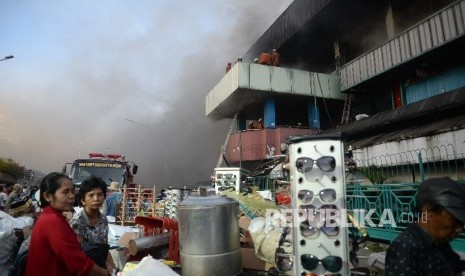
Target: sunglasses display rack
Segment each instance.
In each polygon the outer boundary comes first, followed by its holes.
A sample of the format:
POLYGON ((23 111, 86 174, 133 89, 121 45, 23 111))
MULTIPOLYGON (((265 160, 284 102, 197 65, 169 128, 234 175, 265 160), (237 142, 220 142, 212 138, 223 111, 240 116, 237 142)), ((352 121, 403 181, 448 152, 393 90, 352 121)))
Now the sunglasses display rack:
POLYGON ((175 219, 177 219, 177 207, 179 203, 182 200, 181 195, 181 190, 179 189, 169 189, 165 191, 166 197, 165 196, 164 211, 164 216, 175 219))
POLYGON ((215 169, 215 194, 221 193, 221 191, 229 190, 233 190, 238 193, 245 188, 245 184, 240 180, 249 173, 247 170, 237 167, 220 167, 215 169))
POLYGON ((346 216, 344 164, 344 147, 339 135, 329 136, 318 135, 314 136, 294 137, 289 140, 289 162, 293 215, 293 225, 292 229, 294 250, 291 256, 284 256, 280 258, 288 258, 287 262, 292 263, 293 275, 349 275, 348 265, 349 259, 348 229, 344 225, 347 221, 346 216))

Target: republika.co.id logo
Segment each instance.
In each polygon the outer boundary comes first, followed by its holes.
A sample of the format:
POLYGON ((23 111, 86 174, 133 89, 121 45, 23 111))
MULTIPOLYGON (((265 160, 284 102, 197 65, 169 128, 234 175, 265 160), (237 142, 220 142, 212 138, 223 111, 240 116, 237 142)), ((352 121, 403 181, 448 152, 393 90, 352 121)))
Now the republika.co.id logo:
POLYGON ((419 214, 412 212, 402 212, 398 215, 397 220, 392 209, 383 209, 380 215, 376 209, 354 209, 350 210, 344 209, 339 209, 334 206, 323 206, 319 208, 304 206, 298 209, 283 209, 279 210, 271 209, 267 209, 265 216, 267 224, 278 227, 292 227, 292 217, 299 219, 294 225, 305 221, 317 225, 323 224, 327 227, 360 227, 381 228, 386 226, 397 227, 397 224, 413 223, 421 221, 426 222, 427 212, 419 214), (353 219, 349 221, 349 213, 353 219))

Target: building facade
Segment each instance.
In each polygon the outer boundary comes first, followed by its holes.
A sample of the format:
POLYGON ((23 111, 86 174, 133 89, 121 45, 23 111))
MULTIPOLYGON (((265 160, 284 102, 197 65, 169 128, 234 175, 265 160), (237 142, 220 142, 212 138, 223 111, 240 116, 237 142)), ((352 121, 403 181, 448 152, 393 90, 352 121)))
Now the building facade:
MULTIPOLYGON (((349 187, 348 192, 368 199, 361 202, 348 201, 352 208, 364 208, 369 205, 399 210, 414 208, 415 185, 425 178, 444 175, 463 182, 465 177, 465 52, 465 0, 414 0, 410 1, 392 0, 371 1, 355 0, 295 0, 257 40, 243 56, 243 61, 235 64, 206 96, 206 116, 213 118, 235 118, 232 123, 237 123, 237 131, 229 135, 224 150, 225 159, 232 165, 244 167, 251 171, 260 164, 280 154, 289 136, 342 132, 346 148, 351 149, 360 174, 348 178, 356 184, 386 184, 375 196, 358 188, 349 187), (279 67, 252 62, 263 53, 276 49, 280 56, 279 67), (409 196, 398 197, 396 184, 411 185, 404 189, 409 196), (249 129, 249 122, 255 123, 263 117, 264 129, 249 129), (394 197, 393 201, 379 203, 383 192, 394 197)), ((371 230, 371 236, 392 240, 401 228, 371 230)), ((456 246, 465 249, 465 243, 456 246)))
POLYGON ((465 153, 463 140, 464 118, 462 110, 465 105, 464 89, 465 85, 465 1, 396 1, 296 0, 277 19, 244 55, 243 62, 236 63, 206 96, 206 115, 213 118, 232 118, 237 113, 237 132, 232 134, 224 153, 231 163, 241 162, 247 166, 248 162, 265 159, 273 153, 277 154, 289 135, 341 132, 346 136, 346 146, 352 146, 356 160, 362 165, 368 160, 382 156, 390 156, 390 162, 403 163, 418 162, 418 152, 426 152, 424 158, 447 160, 459 158, 465 153), (282 58, 279 66, 262 65, 252 62, 255 58, 276 48, 282 58), (260 118, 264 118, 264 131, 247 131, 249 122, 255 122, 260 118))

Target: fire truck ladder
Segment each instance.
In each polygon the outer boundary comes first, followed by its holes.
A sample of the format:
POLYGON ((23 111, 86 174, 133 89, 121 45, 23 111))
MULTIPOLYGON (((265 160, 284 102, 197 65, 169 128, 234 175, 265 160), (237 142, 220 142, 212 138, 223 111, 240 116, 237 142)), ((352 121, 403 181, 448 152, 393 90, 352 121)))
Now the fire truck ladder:
POLYGON ((229 141, 229 139, 236 124, 237 120, 237 115, 239 114, 235 113, 232 121, 227 135, 224 143, 221 149, 220 155, 217 163, 216 168, 220 167, 223 162, 223 159, 225 151, 229 141))
POLYGON ((350 111, 352 98, 352 94, 347 94, 345 100, 343 109, 342 114, 341 122, 340 124, 342 125, 349 122, 350 111))

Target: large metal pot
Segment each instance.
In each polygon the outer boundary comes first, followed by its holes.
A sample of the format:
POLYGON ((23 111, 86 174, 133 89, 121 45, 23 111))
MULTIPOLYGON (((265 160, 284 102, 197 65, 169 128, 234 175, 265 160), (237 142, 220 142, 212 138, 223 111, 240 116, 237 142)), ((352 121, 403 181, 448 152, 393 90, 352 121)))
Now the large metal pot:
POLYGON ((192 196, 188 197, 178 205, 179 240, 180 246, 181 267, 183 276, 208 276, 219 275, 223 276, 236 275, 240 274, 242 270, 240 248, 240 241, 238 221, 238 202, 230 198, 218 196, 192 196))

